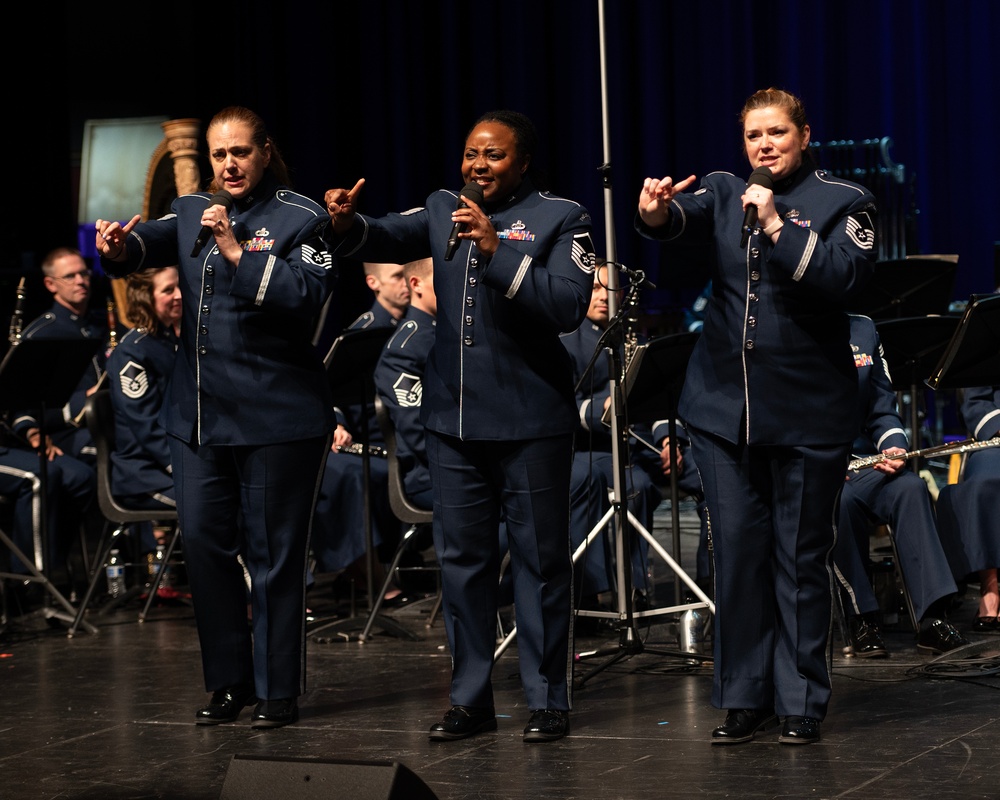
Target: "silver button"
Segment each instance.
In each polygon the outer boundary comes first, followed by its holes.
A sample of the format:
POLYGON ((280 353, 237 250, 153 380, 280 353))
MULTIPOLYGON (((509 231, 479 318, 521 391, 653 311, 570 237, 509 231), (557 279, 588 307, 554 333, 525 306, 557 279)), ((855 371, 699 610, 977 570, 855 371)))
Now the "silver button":
POLYGON ((745 343, 745 348, 748 350, 753 350, 755 346, 755 344, 753 340, 747 340, 745 343))

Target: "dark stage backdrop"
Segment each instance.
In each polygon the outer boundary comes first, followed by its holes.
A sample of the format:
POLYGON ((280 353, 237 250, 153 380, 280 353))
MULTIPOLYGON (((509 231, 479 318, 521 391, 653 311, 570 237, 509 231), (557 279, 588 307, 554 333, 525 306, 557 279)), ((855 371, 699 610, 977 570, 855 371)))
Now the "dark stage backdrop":
MULTIPOLYGON (((9 175, 3 258, 4 274, 36 268, 50 247, 75 241, 80 152, 85 119, 157 115, 208 119, 225 104, 242 103, 262 113, 292 169, 295 188, 321 201, 324 189, 367 178, 361 209, 373 215, 417 206, 437 187, 461 188, 459 166, 465 134, 480 112, 507 106, 531 115, 542 137, 539 159, 553 191, 586 204, 594 218, 599 253, 607 254, 605 203, 610 199, 617 257, 632 269, 643 268, 658 287, 641 298, 647 313, 669 315, 694 298, 706 277, 699 265, 668 258, 632 231, 635 203, 643 177, 751 171, 741 154, 737 114, 747 95, 771 84, 799 93, 807 106, 815 142, 891 137, 891 155, 914 180, 915 253, 960 254, 954 300, 995 289, 994 248, 1000 236, 997 74, 1000 4, 994 0, 883 0, 766 4, 734 1, 608 0, 605 13, 610 135, 610 193, 604 185, 598 0, 509 0, 493 3, 423 0, 197 3, 180 0, 169 3, 75 3, 61 14, 52 4, 30 24, 7 31, 27 45, 27 58, 5 47, 7 86, 12 90, 5 120, 9 175)), ((344 266, 339 310, 347 321, 369 302, 355 264, 344 266)), ((4 307, 14 294, 4 286, 4 307)))

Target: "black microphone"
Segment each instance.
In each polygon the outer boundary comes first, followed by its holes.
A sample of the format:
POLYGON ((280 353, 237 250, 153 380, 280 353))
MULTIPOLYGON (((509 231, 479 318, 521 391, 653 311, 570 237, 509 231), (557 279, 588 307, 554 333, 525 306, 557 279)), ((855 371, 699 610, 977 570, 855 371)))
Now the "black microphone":
MULTIPOLYGON (((750 230, 756 225, 758 217, 758 208, 752 204, 746 208, 741 234, 740 247, 742 249, 746 247, 750 230)), ((753 170, 748 180, 747 184, 748 188, 752 185, 759 185, 769 189, 773 189, 773 182, 771 170, 765 166, 761 166, 753 170)))
MULTIPOLYGON (((196 239, 191 254, 192 258, 199 256, 203 248, 212 235, 212 229, 208 226, 202 226, 201 230, 196 239)), ((232 207, 233 196, 226 190, 220 190, 209 199, 208 203, 208 207, 215 205, 222 205, 228 212, 232 207)))
POLYGON ((647 279, 644 271, 640 269, 634 270, 622 264, 616 264, 618 270, 627 276, 631 282, 638 284, 640 288, 654 290, 657 286, 647 279))
MULTIPOLYGON (((482 187, 474 181, 469 181, 461 191, 456 208, 460 209, 468 207, 464 200, 467 196, 479 205, 483 204, 484 200, 482 187)), ((450 235, 447 244, 444 260, 449 261, 452 259, 460 242, 458 235, 466 230, 466 226, 462 223, 456 222, 453 227, 450 235)))

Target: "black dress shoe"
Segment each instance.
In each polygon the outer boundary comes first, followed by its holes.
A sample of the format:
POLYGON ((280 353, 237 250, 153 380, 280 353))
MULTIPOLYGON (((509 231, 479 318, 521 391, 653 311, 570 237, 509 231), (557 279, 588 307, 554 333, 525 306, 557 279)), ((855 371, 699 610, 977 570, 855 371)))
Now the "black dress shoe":
POLYGON ((730 709, 727 714, 725 722, 720 726, 713 730, 711 740, 713 744, 725 745, 742 743, 753 739, 756 733, 778 724, 777 717, 772 709, 763 710, 759 709, 730 709))
POLYGON ((818 742, 820 738, 820 723, 818 719, 800 716, 786 716, 778 741, 785 744, 808 744, 818 742))
POLYGON ((937 619, 928 627, 922 629, 918 634, 917 647, 919 651, 941 654, 970 643, 947 619, 937 619))
POLYGON ((456 705, 446 712, 441 722, 437 723, 430 728, 429 737, 431 741, 451 741, 467 738, 482 732, 497 730, 497 723, 494 708, 480 708, 456 705))
POLYGON ((888 656, 888 652, 884 643, 881 632, 877 624, 866 619, 860 615, 850 617, 849 624, 849 642, 851 650, 854 656, 862 658, 884 658, 888 656))
POLYGON ((1000 619, 996 616, 976 616, 973 621, 970 630, 975 633, 997 634, 1000 633, 1000 619))
POLYGON ((298 721, 298 710, 296 698, 287 698, 285 699, 267 699, 259 701, 251 716, 251 728, 278 728, 298 721))
POLYGON ((552 709, 541 709, 533 711, 528 723, 523 732, 523 741, 527 743, 534 743, 554 741, 564 737, 569 731, 569 720, 567 711, 552 709))
POLYGON ((199 709, 196 713, 196 723, 200 725, 214 725, 236 721, 243 708, 257 701, 252 686, 237 686, 215 691, 209 704, 199 709))

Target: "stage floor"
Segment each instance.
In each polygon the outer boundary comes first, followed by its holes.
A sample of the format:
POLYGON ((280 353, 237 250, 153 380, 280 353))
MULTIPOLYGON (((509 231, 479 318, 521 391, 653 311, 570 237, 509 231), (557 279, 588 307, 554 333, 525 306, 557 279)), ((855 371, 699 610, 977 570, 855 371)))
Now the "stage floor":
MULTIPOLYGON (((509 798, 640 800, 665 798, 932 798, 942 800, 1000 797, 1000 694, 1000 637, 981 637, 949 659, 920 655, 906 627, 885 630, 891 658, 879 662, 847 658, 835 631, 833 698, 820 743, 803 747, 779 745, 775 729, 742 746, 710 746, 709 735, 725 714, 711 706, 712 664, 677 654, 676 627, 669 616, 636 620, 643 650, 611 663, 609 655, 578 660, 571 735, 555 743, 525 746, 520 735, 528 716, 518 681, 516 640, 499 659, 493 676, 500 730, 453 743, 429 743, 426 731, 448 707, 449 656, 441 621, 426 628, 431 602, 391 610, 394 619, 419 640, 389 634, 377 627, 367 643, 329 629, 308 642, 309 692, 300 699, 301 722, 275 731, 250 729, 248 709, 237 723, 214 727, 195 726, 193 713, 205 701, 194 621, 189 606, 159 607, 140 625, 138 604, 88 617, 99 631, 67 637, 65 624, 36 614, 11 618, 0 638, 0 794, 6 800, 63 798, 204 800, 221 797, 227 778, 245 777, 248 766, 263 772, 262 796, 385 798, 393 761, 415 774, 439 800, 505 800, 509 798), (359 762, 364 790, 348 788, 359 773, 343 761, 359 762), (311 794, 328 780, 334 788, 311 794)), ((575 652, 619 648, 619 637, 613 633, 577 637, 575 652)), ((683 509, 681 563, 693 560, 695 527, 690 509, 683 509)), ((310 605, 318 615, 340 611, 326 586, 310 593, 310 605)), ((653 535, 671 551, 669 521, 661 510, 653 535)), ((968 598, 953 619, 965 628, 976 604, 968 598)), ((661 607, 674 599, 661 582, 655 595, 661 607)), ((667 580, 669 568, 656 565, 658 580, 667 580)))

